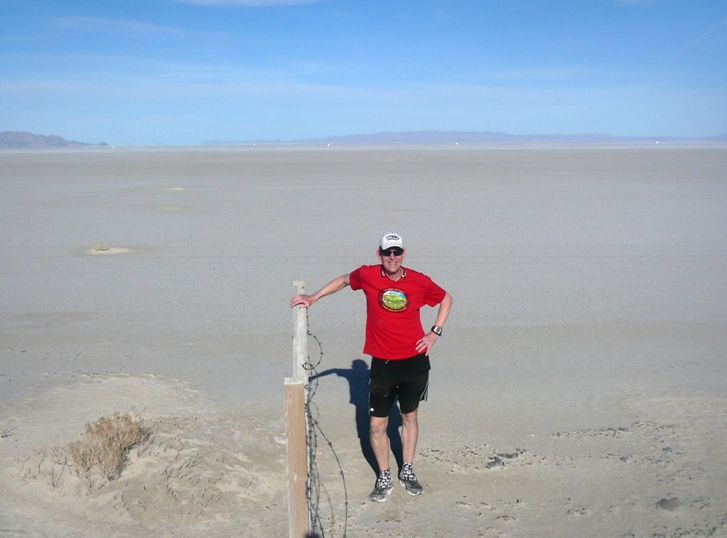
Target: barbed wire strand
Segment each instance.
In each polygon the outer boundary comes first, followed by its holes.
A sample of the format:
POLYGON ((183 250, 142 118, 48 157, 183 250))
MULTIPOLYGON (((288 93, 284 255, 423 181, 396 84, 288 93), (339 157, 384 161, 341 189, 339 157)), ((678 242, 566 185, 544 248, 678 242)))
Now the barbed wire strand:
POLYGON ((336 461, 343 484, 344 496, 344 515, 343 538, 347 537, 348 515, 348 495, 344 472, 339 458, 332 443, 323 431, 318 420, 319 410, 313 400, 318 388, 318 368, 323 360, 323 347, 316 335, 311 332, 308 316, 308 309, 306 309, 306 324, 308 328, 307 335, 315 340, 318 346, 318 356, 314 365, 309 352, 304 368, 308 371, 307 399, 306 404, 307 428, 307 439, 309 462, 309 468, 306 487, 309 504, 309 512, 311 523, 311 537, 326 538, 320 511, 321 482, 317 459, 318 441, 319 434, 327 443, 336 461))

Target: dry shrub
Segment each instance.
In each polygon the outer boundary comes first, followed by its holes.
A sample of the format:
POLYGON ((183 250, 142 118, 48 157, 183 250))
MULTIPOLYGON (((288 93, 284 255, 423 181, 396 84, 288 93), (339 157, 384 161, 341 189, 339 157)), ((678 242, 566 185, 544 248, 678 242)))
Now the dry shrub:
POLYGON ((96 251, 104 251, 109 250, 107 246, 103 243, 99 242, 99 243, 94 244, 93 250, 96 251))
POLYGON ((68 455, 82 473, 87 476, 93 471, 97 472, 109 480, 114 480, 120 476, 127 459, 127 455, 130 449, 146 440, 148 433, 139 420, 133 420, 128 413, 123 415, 116 413, 111 417, 103 417, 92 424, 87 424, 85 437, 68 445, 68 455))

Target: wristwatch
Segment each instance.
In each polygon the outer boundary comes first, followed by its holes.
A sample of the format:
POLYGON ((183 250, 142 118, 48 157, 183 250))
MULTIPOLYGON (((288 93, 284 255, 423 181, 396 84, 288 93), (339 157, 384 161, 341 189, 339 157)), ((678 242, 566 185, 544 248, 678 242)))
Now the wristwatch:
POLYGON ((438 336, 441 336, 442 334, 442 327, 438 326, 439 325, 434 325, 433 327, 432 325, 431 332, 432 332, 438 336))

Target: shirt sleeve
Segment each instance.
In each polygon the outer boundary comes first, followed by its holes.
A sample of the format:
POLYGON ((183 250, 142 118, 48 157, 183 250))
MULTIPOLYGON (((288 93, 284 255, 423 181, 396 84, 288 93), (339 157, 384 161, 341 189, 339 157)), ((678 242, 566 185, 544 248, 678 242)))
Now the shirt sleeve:
POLYGON ((424 297, 424 301, 427 305, 432 307, 442 302, 442 301, 446 295, 446 291, 435 283, 430 280, 425 292, 424 297))
POLYGON ((349 274, 349 283, 352 290, 357 290, 361 289, 361 268, 358 268, 349 274))

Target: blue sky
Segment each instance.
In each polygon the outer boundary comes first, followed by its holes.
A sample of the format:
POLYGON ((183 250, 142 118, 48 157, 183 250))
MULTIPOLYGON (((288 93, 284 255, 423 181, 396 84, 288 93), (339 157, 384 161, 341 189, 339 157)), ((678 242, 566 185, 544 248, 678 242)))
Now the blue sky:
POLYGON ((502 131, 519 134, 594 133, 640 136, 706 136, 727 133, 727 0, 477 0, 307 0, 132 0, 118 1, 0 0, 0 129, 59 135, 69 139, 117 144, 197 144, 205 140, 291 139, 406 130, 502 131))

